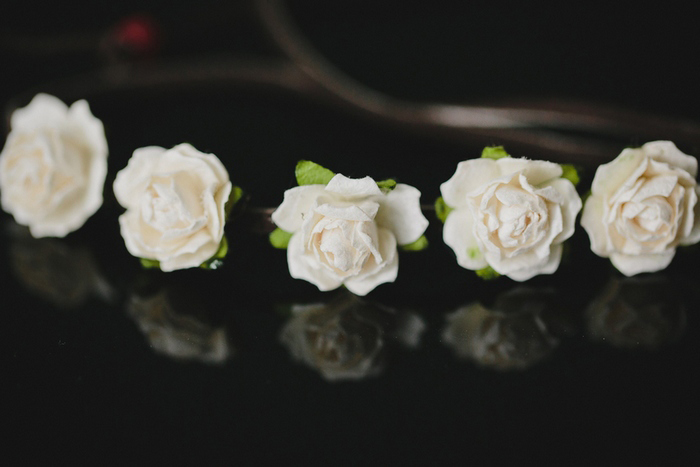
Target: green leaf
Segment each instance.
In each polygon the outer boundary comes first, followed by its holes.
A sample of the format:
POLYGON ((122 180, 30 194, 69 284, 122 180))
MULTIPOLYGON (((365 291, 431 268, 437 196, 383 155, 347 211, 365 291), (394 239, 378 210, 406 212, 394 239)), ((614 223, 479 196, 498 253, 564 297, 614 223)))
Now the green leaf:
POLYGON ((200 265, 200 268, 205 269, 217 269, 223 265, 223 260, 226 256, 228 252, 228 242, 226 237, 224 236, 216 253, 209 259, 200 265))
POLYGON ((243 196, 244 192, 240 187, 234 185, 227 201, 225 205, 225 215, 227 219, 232 211, 232 209, 235 205, 243 196))
POLYGON ((306 160, 302 160, 297 163, 295 171, 296 180, 299 186, 315 184, 327 184, 335 175, 335 173, 311 161, 306 160))
POLYGON ((269 234, 269 240, 272 246, 279 249, 286 249, 291 238, 293 234, 284 230, 277 228, 269 234))
POLYGON ((392 190, 396 187, 397 183, 394 179, 385 179, 387 180, 378 181, 377 184, 380 189, 385 193, 386 193, 392 190))
POLYGON ((447 217, 454 208, 448 206, 442 197, 438 197, 435 203, 435 207, 436 215, 443 223, 446 221, 447 217))
POLYGON ((574 186, 577 186, 580 180, 577 169, 573 165, 569 164, 561 164, 561 166, 563 173, 561 177, 567 179, 572 182, 574 186))
POLYGON ((500 277, 500 274, 494 270, 491 266, 487 266, 486 268, 480 269, 475 271, 477 276, 485 280, 492 280, 497 278, 500 277))
POLYGON ((405 251, 419 251, 423 250, 428 247, 429 243, 424 234, 417 240, 409 244, 403 245, 399 247, 405 251))
POLYGON ((481 158, 486 158, 496 160, 506 157, 511 157, 505 150, 503 146, 492 146, 490 147, 485 147, 482 152, 481 158))
POLYGON ((160 269, 160 264, 158 260, 149 259, 145 258, 139 258, 141 265, 144 269, 160 269))

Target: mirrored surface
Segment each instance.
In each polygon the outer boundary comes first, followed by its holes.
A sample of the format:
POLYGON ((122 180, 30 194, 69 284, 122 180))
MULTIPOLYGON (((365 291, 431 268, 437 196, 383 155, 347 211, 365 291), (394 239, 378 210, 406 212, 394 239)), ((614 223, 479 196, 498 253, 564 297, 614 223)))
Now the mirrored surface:
MULTIPOLYGON (((264 216, 294 183, 293 167, 298 159, 311 159, 348 176, 392 177, 421 189, 423 204, 430 206, 459 161, 478 155, 483 145, 503 142, 489 135, 473 139, 368 115, 321 91, 278 84, 276 71, 256 81, 260 69, 275 71, 280 52, 270 41, 253 6, 239 2, 160 6, 129 1, 109 6, 86 2, 70 10, 61 5, 14 4, 0 19, 1 95, 4 106, 36 90, 62 92, 65 99, 86 97, 105 126, 110 152, 104 205, 80 230, 60 239, 33 239, 5 213, 0 214, 0 281, 2 285, 3 381, 10 394, 2 402, 7 446, 29 464, 40 457, 100 465, 107 459, 130 464, 193 463, 268 465, 296 462, 312 465, 501 465, 537 462, 545 465, 678 464, 688 452, 694 456, 699 338, 698 248, 680 248, 667 271, 627 279, 590 251, 585 231, 577 228, 557 273, 519 284, 503 277, 487 282, 458 266, 429 207, 428 250, 401 254, 398 278, 361 299, 340 290, 328 294, 289 276, 285 252, 269 247, 264 216), (168 273, 144 269, 125 250, 117 219, 121 213, 110 187, 135 148, 151 145, 169 147, 186 141, 221 158, 234 181, 248 193, 247 208, 226 225, 230 254, 216 272, 197 269, 168 273), (161 29, 160 47, 153 58, 113 47, 104 35, 136 10, 151 15, 161 29), (219 71, 202 79, 196 69, 219 71)), ((470 104, 560 103, 567 98, 626 107, 638 112, 700 120, 696 76, 687 71, 700 43, 692 15, 655 9, 596 10, 586 4, 558 4, 537 13, 532 5, 478 5, 410 8, 401 3, 290 3, 290 13, 301 31, 326 59, 356 81, 404 102, 470 104)), ((665 130, 642 132, 631 122, 627 135, 596 135, 617 148, 670 137, 665 130)), ((577 155, 583 196, 599 163, 618 155, 605 153, 593 160, 577 155)), ((682 149, 698 157, 698 141, 687 141, 682 149)), ((531 144, 522 156, 543 157, 531 144)))

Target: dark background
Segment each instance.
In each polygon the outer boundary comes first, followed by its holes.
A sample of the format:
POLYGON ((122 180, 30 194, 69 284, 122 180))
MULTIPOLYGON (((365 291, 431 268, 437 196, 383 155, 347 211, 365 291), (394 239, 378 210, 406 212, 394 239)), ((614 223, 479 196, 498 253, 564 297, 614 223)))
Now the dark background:
MULTIPOLYGON (((277 338, 288 317, 288 305, 323 302, 333 297, 288 276, 285 253, 270 248, 264 235, 254 232, 252 216, 243 214, 226 226, 231 250, 222 270, 163 273, 142 270, 126 251, 118 231, 118 208, 110 185, 135 148, 147 145, 171 146, 186 141, 221 158, 235 183, 247 190, 250 207, 275 207, 292 184, 295 161, 308 158, 349 176, 392 177, 421 189, 424 203, 431 204, 459 161, 478 156, 481 146, 458 143, 385 125, 333 106, 264 86, 218 84, 99 92, 88 98, 94 114, 104 122, 110 149, 104 207, 80 230, 64 239, 35 243, 18 233, 7 213, 1 216, 0 282, 2 293, 3 424, 11 430, 6 446, 26 460, 47 455, 59 462, 117 460, 131 463, 198 462, 250 465, 300 460, 309 464, 499 464, 537 460, 550 464, 613 463, 628 460, 677 464, 684 454, 696 453, 698 337, 697 249, 681 249, 668 271, 650 277, 665 281, 659 301, 686 312, 661 312, 626 349, 592 337, 584 311, 612 278, 621 278, 605 260, 593 256, 582 228, 572 237, 570 254, 556 274, 528 281, 528 287, 555 293, 555 319, 549 329, 560 342, 547 357, 522 370, 499 371, 457 358, 441 337, 447 314, 474 300, 487 305, 518 285, 506 278, 485 283, 457 265, 451 251, 442 243, 440 223, 429 214, 428 251, 402 255, 398 281, 378 287, 367 299, 385 306, 419 315, 427 326, 417 349, 405 349, 385 334, 386 365, 382 373, 359 381, 328 382, 316 371, 294 360, 277 338), (155 351, 125 310, 132 296, 163 289, 174 290, 190 314, 226 330, 235 354, 220 365, 170 358, 155 351), (72 301, 65 299, 88 270, 77 251, 87 252, 113 292, 108 299, 89 292, 72 301), (58 292, 47 293, 46 284, 58 284, 58 292)), ((586 3, 533 6, 488 2, 432 3, 417 7, 385 2, 291 2, 291 15, 311 43, 333 64, 365 85, 398 98, 417 102, 493 103, 525 98, 563 98, 611 104, 642 112, 700 121, 696 66, 700 44, 696 19, 685 10, 663 9, 594 8, 586 3)), ((70 7, 56 3, 9 1, 0 17, 0 103, 11 105, 18 96, 23 106, 35 91, 52 91, 66 99, 84 98, 65 85, 74 76, 117 63, 149 68, 163 62, 187 65, 201 59, 278 58, 251 6, 241 2, 72 2, 70 7), (135 13, 145 14, 158 24, 160 49, 145 58, 98 46, 120 20, 135 13)), ((588 190, 596 163, 582 164, 581 194, 588 190)), ((631 132, 618 146, 645 143, 644 135, 631 132)), ((685 141, 680 148, 697 156, 699 141, 685 141)))

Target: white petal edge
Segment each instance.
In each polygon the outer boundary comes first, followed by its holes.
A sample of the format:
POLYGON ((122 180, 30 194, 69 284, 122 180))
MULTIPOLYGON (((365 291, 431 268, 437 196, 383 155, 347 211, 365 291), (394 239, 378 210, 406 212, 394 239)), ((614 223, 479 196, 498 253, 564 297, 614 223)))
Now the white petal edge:
POLYGON ((679 168, 687 172, 694 178, 697 176, 698 163, 696 158, 686 154, 679 150, 673 142, 669 141, 655 141, 644 144, 641 149, 647 155, 657 161, 668 163, 672 167, 679 168))
POLYGON ((325 192, 325 185, 307 185, 294 187, 285 191, 283 201, 277 209, 272 213, 271 218, 272 222, 282 230, 293 233, 300 229, 307 213, 309 213, 315 204, 317 198, 325 192))
POLYGON ((650 255, 626 255, 618 253, 614 253, 609 256, 612 263, 620 272, 629 277, 640 273, 649 272, 655 272, 665 269, 671 262, 676 253, 674 248, 663 253, 650 255))
POLYGON ((445 182, 441 184, 440 189, 441 194, 447 205, 454 208, 458 208, 466 206, 466 198, 467 194, 478 189, 493 179, 498 178, 501 174, 499 167, 493 159, 473 159, 460 162, 453 176, 445 182))
POLYGON ((304 247, 303 240, 303 236, 300 232, 292 235, 288 245, 287 252, 288 266, 291 277, 304 280, 313 284, 321 291, 327 291, 335 289, 342 285, 342 280, 331 275, 329 271, 318 264, 313 256, 309 257, 304 247))
POLYGON ((420 198, 421 194, 419 190, 411 186, 403 184, 397 184, 395 188, 385 196, 379 198, 380 208, 375 220, 378 226, 389 229, 394 235, 398 244, 403 245, 413 243, 421 237, 429 225, 428 221, 422 213, 420 205, 420 198))
POLYGON ((363 296, 370 292, 379 285, 388 282, 394 282, 397 278, 399 266, 399 256, 396 251, 397 242, 392 232, 387 229, 379 228, 378 232, 379 252, 386 261, 377 271, 372 274, 362 274, 346 279, 344 283, 347 288, 356 295, 363 296))
POLYGON ((476 270, 484 268, 488 266, 487 262, 484 258, 477 240, 473 234, 473 220, 471 212, 466 208, 454 209, 448 216, 443 228, 443 241, 454 251, 459 265, 464 268, 472 270, 476 270))
POLYGON ((349 178, 341 174, 336 174, 325 187, 326 191, 332 192, 346 197, 357 198, 383 194, 374 180, 369 176, 359 179, 355 179, 349 178))

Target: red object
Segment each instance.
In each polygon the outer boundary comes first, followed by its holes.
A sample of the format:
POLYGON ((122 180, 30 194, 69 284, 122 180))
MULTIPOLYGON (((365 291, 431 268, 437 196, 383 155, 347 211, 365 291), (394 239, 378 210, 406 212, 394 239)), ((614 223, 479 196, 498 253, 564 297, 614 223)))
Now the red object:
POLYGON ((153 19, 145 15, 134 15, 121 20, 115 27, 111 35, 114 43, 118 48, 135 55, 142 56, 148 56, 154 54, 158 49, 160 45, 160 29, 153 19))

